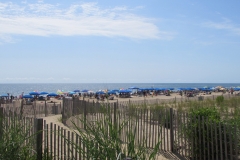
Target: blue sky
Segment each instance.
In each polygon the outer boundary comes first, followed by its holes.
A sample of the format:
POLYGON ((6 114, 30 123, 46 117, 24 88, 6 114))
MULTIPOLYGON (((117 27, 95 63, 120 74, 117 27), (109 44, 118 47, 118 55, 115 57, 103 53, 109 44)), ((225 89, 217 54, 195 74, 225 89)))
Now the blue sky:
POLYGON ((72 0, 62 1, 50 0, 46 1, 42 0, 9 1, 1 0, 0 5, 0 83, 240 83, 240 75, 238 71, 240 67, 240 19, 239 0, 224 1, 190 0, 147 0, 133 0, 109 1, 105 0, 91 1, 80 1, 72 0))

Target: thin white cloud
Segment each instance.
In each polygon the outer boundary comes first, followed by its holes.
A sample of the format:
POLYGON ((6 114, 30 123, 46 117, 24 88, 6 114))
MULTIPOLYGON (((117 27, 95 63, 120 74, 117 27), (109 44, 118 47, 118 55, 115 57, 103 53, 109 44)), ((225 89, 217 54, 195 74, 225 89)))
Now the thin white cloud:
POLYGON ((8 77, 6 78, 5 79, 5 80, 10 81, 16 81, 14 80, 20 81, 33 80, 41 80, 41 78, 35 77, 8 77))
POLYGON ((63 78, 64 81, 69 81, 71 79, 69 78, 63 78))
POLYGON ((225 30, 230 32, 238 36, 240 35, 240 29, 239 25, 237 26, 232 23, 231 20, 230 20, 226 18, 222 18, 225 20, 222 22, 214 22, 210 21, 203 23, 203 26, 206 27, 217 29, 221 30, 225 30))
POLYGON ((64 8, 59 4, 55 5, 42 2, 31 4, 26 2, 18 4, 12 3, 0 3, 0 24, 1 28, 0 33, 0 40, 5 41, 4 37, 16 35, 50 36, 54 35, 67 36, 79 36, 83 35, 98 36, 114 37, 118 36, 136 39, 168 39, 173 35, 165 31, 159 31, 158 27, 153 23, 154 19, 144 17, 133 14, 127 7, 116 7, 108 9, 102 9, 95 3, 86 3, 70 5, 68 8, 64 8))

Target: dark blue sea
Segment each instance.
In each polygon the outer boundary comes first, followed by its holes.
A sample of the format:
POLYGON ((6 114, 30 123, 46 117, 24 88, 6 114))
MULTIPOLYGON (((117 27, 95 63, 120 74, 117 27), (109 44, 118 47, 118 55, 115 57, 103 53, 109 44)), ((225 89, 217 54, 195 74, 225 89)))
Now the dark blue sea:
POLYGON ((107 90, 118 89, 128 89, 129 87, 133 87, 133 86, 141 88, 148 88, 152 87, 157 88, 188 88, 186 87, 198 88, 207 86, 210 87, 222 86, 227 88, 240 86, 240 83, 30 83, 22 84, 24 83, 17 84, 13 84, 8 83, 10 84, 0 84, 0 95, 3 94, 9 93, 15 96, 19 96, 23 91, 25 95, 26 94, 33 91, 43 92, 41 91, 50 92, 57 92, 57 90, 61 90, 65 92, 72 91, 77 89, 79 90, 83 90, 85 89, 95 91, 109 89, 107 90))

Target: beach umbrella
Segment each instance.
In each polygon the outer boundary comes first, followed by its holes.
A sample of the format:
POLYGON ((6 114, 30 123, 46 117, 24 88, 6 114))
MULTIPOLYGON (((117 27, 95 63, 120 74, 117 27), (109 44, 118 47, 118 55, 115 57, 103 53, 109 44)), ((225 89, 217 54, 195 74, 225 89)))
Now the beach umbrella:
POLYGON ((22 98, 33 98, 33 96, 31 95, 23 95, 22 98))
POLYGON ((58 94, 54 93, 50 93, 46 96, 52 96, 53 97, 58 96, 58 94))
POLYGON ((116 94, 116 92, 111 90, 111 91, 106 92, 109 94, 116 94))
POLYGON ((70 91, 70 92, 67 93, 71 95, 76 94, 76 92, 74 92, 70 91))
POLYGON ((146 90, 151 91, 156 90, 153 88, 146 88, 146 90))
POLYGON ((80 92, 80 90, 75 90, 72 92, 80 92))
POLYGON ((240 91, 240 88, 234 88, 234 91, 240 91))
POLYGON ((82 92, 88 92, 90 90, 85 90, 87 89, 80 91, 82 92))
POLYGON ((147 88, 140 88, 138 89, 142 91, 147 90, 147 88))
POLYGON ((130 90, 119 90, 119 93, 129 93, 133 91, 130 90))
POLYGON ((185 88, 185 90, 190 91, 196 90, 193 88, 185 88))
POLYGON ((40 93, 36 92, 30 92, 29 95, 40 95, 40 93))
POLYGON ((48 94, 48 92, 40 92, 40 95, 44 95, 48 94))
POLYGON ((156 91, 165 91, 167 89, 165 88, 155 88, 156 91))
POLYGON ((7 94, 4 94, 0 95, 0 97, 9 97, 9 95, 7 94))
POLYGON ((209 92, 213 90, 211 89, 205 88, 201 91, 204 91, 209 92))
POLYGON ((130 87, 127 89, 140 89, 138 87, 132 86, 134 87, 130 87))
POLYGON ((59 96, 60 95, 64 94, 64 92, 60 90, 56 90, 58 91, 56 92, 59 96))
POLYGON ((98 92, 95 93, 97 94, 104 94, 106 93, 102 91, 98 91, 98 92))
POLYGON ((118 89, 114 89, 110 91, 119 92, 119 90, 118 89))

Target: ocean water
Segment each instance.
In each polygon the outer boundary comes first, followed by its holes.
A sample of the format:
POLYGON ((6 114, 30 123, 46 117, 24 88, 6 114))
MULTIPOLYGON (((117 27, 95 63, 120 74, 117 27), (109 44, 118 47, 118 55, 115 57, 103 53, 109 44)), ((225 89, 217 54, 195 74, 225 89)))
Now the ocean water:
POLYGON ((211 87, 222 86, 227 88, 240 86, 240 83, 28 83, 24 84, 20 83, 22 84, 0 84, 0 95, 3 94, 9 93, 15 96, 17 96, 24 92, 24 94, 28 94, 29 92, 36 91, 43 92, 41 91, 50 92, 56 92, 57 90, 61 90, 66 92, 76 90, 76 89, 83 90, 85 89, 95 91, 109 89, 107 90, 118 89, 126 89, 133 86, 141 88, 148 88, 152 87, 159 88, 186 88, 188 87, 197 88, 206 86, 211 87))

